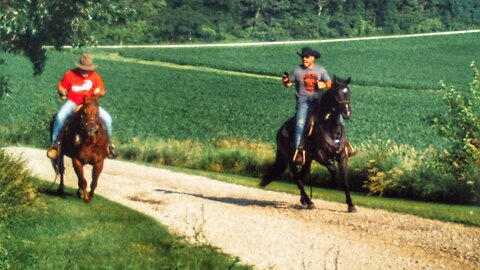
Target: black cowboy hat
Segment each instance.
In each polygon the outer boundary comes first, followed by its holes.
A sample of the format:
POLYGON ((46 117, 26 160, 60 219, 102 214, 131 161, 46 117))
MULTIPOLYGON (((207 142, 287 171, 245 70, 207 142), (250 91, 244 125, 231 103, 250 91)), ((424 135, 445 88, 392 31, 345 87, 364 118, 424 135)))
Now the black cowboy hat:
POLYGON ((314 50, 309 47, 303 47, 301 53, 296 52, 298 53, 297 54, 303 58, 303 57, 314 56, 316 60, 317 59, 321 57, 319 56, 321 56, 319 52, 314 50))

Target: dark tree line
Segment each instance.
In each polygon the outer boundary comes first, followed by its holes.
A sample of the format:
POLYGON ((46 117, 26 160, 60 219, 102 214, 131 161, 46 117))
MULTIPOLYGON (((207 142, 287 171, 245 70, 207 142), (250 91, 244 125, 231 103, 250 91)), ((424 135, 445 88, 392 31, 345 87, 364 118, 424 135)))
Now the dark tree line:
POLYGON ((122 0, 121 4, 131 7, 135 12, 129 24, 118 27, 95 23, 91 24, 93 31, 101 44, 128 44, 176 42, 200 42, 246 40, 263 40, 267 41, 280 40, 352 37, 388 34, 400 34, 471 29, 480 27, 480 1, 476 0, 332 0, 299 0, 295 1, 281 0, 150 0, 144 1, 122 0))

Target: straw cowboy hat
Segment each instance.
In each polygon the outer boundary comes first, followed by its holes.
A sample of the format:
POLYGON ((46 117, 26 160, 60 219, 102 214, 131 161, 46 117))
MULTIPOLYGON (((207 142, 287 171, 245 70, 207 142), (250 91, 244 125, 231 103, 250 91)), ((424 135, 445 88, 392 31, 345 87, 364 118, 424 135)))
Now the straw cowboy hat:
POLYGON ((83 70, 92 71, 99 66, 97 64, 93 64, 92 56, 89 54, 82 54, 80 58, 80 59, 79 63, 75 63, 76 66, 83 70))

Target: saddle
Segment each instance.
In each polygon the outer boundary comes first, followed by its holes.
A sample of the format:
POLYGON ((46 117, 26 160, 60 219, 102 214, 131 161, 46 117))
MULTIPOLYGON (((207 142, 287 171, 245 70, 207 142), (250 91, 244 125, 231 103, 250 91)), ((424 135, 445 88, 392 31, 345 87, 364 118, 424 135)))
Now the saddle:
MULTIPOLYGON (((352 157, 357 153, 347 138, 346 143, 343 148, 341 141, 344 135, 345 131, 342 125, 339 125, 333 135, 333 138, 322 132, 323 141, 331 147, 334 148, 336 153, 339 154, 344 150, 348 157, 352 157)), ((309 138, 312 134, 316 124, 318 125, 313 114, 309 114, 307 117, 307 122, 302 135, 300 142, 299 149, 303 149, 303 153, 297 152, 294 155, 294 161, 297 155, 303 155, 303 159, 304 161, 308 150, 309 138)), ((325 121, 329 119, 331 115, 329 112, 325 117, 325 121)))

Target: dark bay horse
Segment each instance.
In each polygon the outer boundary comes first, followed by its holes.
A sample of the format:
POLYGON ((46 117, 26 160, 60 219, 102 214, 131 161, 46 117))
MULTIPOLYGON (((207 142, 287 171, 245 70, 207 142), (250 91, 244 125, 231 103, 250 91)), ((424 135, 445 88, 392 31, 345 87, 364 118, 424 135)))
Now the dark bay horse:
POLYGON ((314 207, 313 203, 303 188, 306 177, 310 172, 312 161, 314 160, 326 167, 330 173, 331 177, 331 184, 335 184, 337 171, 336 167, 333 163, 336 161, 341 179, 343 183, 346 196, 346 202, 348 206, 348 212, 356 212, 356 209, 352 202, 347 181, 348 149, 348 142, 344 128, 341 122, 340 116, 348 120, 351 115, 350 98, 351 92, 348 85, 352 79, 343 80, 334 76, 332 88, 327 91, 320 100, 320 102, 314 105, 310 114, 306 127, 306 132, 311 133, 305 143, 306 157, 305 163, 298 172, 298 170, 292 159, 295 149, 293 142, 295 131, 295 119, 291 118, 283 124, 277 133, 277 145, 276 158, 274 163, 263 178, 259 186, 266 186, 282 173, 288 166, 300 191, 302 205, 312 208, 314 207), (308 131, 313 122, 313 127, 311 132, 308 131))
POLYGON ((98 95, 91 98, 85 97, 83 105, 76 110, 60 135, 62 139, 59 156, 53 163, 54 167, 60 175, 60 184, 58 190, 58 194, 64 194, 64 155, 71 157, 74 170, 78 179, 78 186, 77 195, 83 198, 85 202, 89 202, 92 197, 94 197, 94 192, 97 186, 99 176, 103 169, 104 161, 108 154, 107 146, 108 142, 106 129, 99 116, 98 95), (85 177, 83 167, 87 164, 92 165, 92 179, 89 193, 87 193, 87 181, 85 177))

